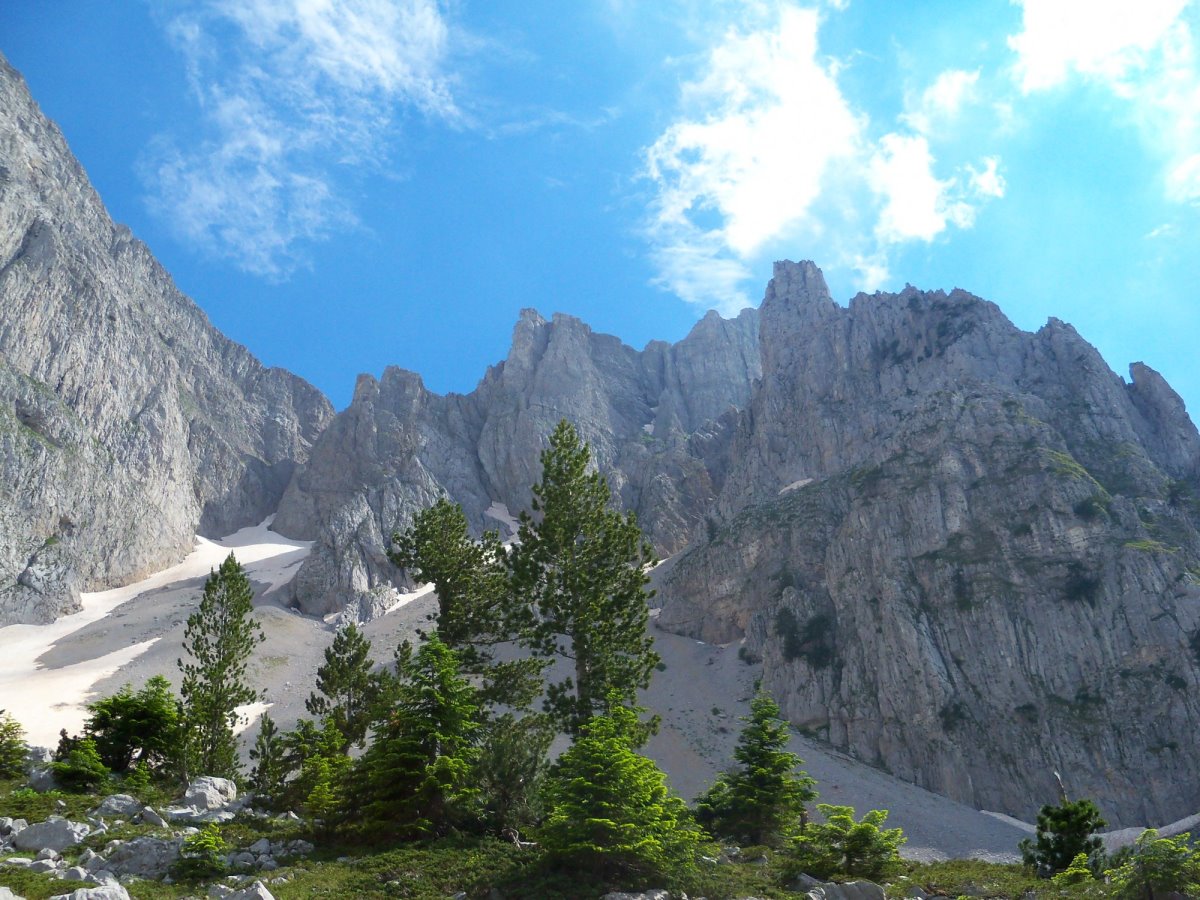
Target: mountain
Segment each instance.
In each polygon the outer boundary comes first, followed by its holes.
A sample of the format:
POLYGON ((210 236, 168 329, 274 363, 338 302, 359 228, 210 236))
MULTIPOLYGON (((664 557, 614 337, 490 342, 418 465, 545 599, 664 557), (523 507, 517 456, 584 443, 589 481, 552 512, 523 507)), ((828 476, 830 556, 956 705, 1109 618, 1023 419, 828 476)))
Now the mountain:
POLYGON ((293 473, 333 415, 329 402, 311 385, 284 370, 265 368, 244 348, 221 335, 127 228, 114 224, 58 129, 39 111, 19 74, 0 56, 0 536, 0 624, 49 621, 77 607, 79 592, 127 583, 175 562, 192 548, 195 533, 220 536, 272 514, 293 473))
POLYGON ((869 763, 957 800, 1031 819, 1040 804, 1058 798, 1054 771, 1061 772, 1072 795, 1094 797, 1111 821, 1169 821, 1200 809, 1200 521, 1200 440, 1178 396, 1148 367, 1137 362, 1126 385, 1071 327, 1053 319, 1034 335, 1019 330, 993 305, 962 291, 859 295, 845 309, 835 304, 814 264, 778 263, 761 308, 762 378, 730 441, 729 474, 713 507, 710 531, 677 561, 662 587, 659 626, 713 643, 744 639, 747 654, 764 662, 764 683, 794 724, 869 763))
POLYGON ((17 73, 0 61, 0 623, 49 621, 77 605, 79 591, 126 583, 181 559, 197 532, 216 537, 273 516, 278 533, 314 544, 287 589, 296 607, 310 615, 378 619, 411 583, 386 558, 388 535, 443 492, 463 505, 473 529, 502 528, 528 506, 544 440, 561 417, 575 422, 624 507, 635 510, 650 542, 672 562, 659 570, 658 627, 711 643, 738 642, 792 722, 809 734, 871 765, 965 803, 1030 818, 1040 804, 1057 799, 1057 770, 1073 795, 1094 797, 1113 825, 1181 819, 1200 804, 1200 438, 1179 397, 1150 367, 1135 362, 1127 383, 1068 325, 1053 319, 1035 334, 1014 327, 996 306, 962 291, 861 295, 840 307, 813 263, 779 263, 760 308, 728 320, 710 313, 682 341, 635 350, 567 315, 520 314, 509 354, 467 394, 435 395, 417 375, 397 368, 359 379, 351 406, 336 416, 322 394, 295 375, 266 367, 217 331, 127 229, 113 223, 57 129, 41 115, 17 73))
POLYGON ((285 492, 273 527, 284 536, 317 541, 293 583, 294 602, 306 613, 324 615, 349 606, 352 617, 369 618, 388 608, 409 582, 385 557, 389 536, 444 492, 462 505, 475 529, 504 528, 506 518, 530 507, 530 488, 540 477, 539 454, 550 431, 565 416, 576 424, 625 507, 635 511, 649 540, 665 555, 680 550, 703 519, 721 476, 723 441, 759 374, 757 312, 751 309, 728 321, 711 312, 674 346, 655 341, 639 352, 611 336, 593 333, 581 320, 560 314, 547 321, 531 309, 522 312, 507 359, 489 370, 471 394, 439 396, 426 390, 418 375, 390 367, 379 381, 362 375, 350 406, 335 418, 285 492))

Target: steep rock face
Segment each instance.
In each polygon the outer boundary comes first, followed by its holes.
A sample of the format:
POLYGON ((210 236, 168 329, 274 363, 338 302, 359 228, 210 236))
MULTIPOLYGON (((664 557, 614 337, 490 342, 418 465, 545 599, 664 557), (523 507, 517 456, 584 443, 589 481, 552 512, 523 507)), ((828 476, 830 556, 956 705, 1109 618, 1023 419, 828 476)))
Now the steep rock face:
POLYGON ((547 436, 564 416, 576 424, 625 507, 635 510, 649 538, 664 554, 679 550, 705 514, 720 474, 719 436, 736 420, 736 408, 745 405, 758 372, 756 312, 750 310, 730 321, 711 314, 675 345, 656 342, 639 352, 565 314, 548 321, 526 309, 516 325, 508 359, 490 369, 472 394, 440 396, 427 391, 417 376, 392 367, 379 382, 363 375, 351 406, 337 417, 318 442, 307 466, 296 474, 283 499, 273 528, 288 536, 317 541, 293 585, 295 601, 306 612, 323 615, 349 606, 351 615, 369 617, 386 608, 405 585, 404 575, 385 559, 389 536, 444 492, 462 505, 474 529, 504 527, 488 510, 500 503, 514 514, 529 507, 530 487, 540 476, 539 456, 547 436))
POLYGON ((1156 373, 1138 363, 1127 386, 1070 327, 1054 320, 1034 335, 1019 331, 992 305, 963 292, 858 295, 845 310, 833 302, 815 265, 779 263, 761 309, 762 381, 731 440, 732 463, 708 538, 682 556, 663 586, 660 626, 715 642, 745 638, 748 653, 763 658, 765 683, 792 721, 864 760, 958 800, 1026 817, 1057 796, 1052 771, 1062 772, 1072 793, 1096 798, 1111 822, 1171 821, 1200 807, 1200 755, 1194 737, 1200 718, 1200 521, 1197 434, 1179 399, 1156 373))
POLYGON ((78 605, 78 592, 126 582, 175 562, 191 548, 196 530, 213 537, 263 519, 273 511, 295 468, 333 413, 328 401, 314 388, 283 370, 264 368, 248 351, 220 335, 192 302, 180 293, 144 245, 112 221, 56 127, 42 116, 19 75, 0 57, 0 471, 0 623, 48 621, 78 605))

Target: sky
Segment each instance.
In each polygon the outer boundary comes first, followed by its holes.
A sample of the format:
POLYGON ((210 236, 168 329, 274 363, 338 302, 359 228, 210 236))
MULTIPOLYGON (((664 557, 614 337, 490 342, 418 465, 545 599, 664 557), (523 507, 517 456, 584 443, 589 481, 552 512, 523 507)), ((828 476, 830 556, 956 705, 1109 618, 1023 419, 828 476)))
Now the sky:
POLYGON ((57 122, 115 219, 130 226, 220 329, 271 365, 283 366, 317 384, 340 409, 349 402, 357 374, 396 365, 419 372, 433 391, 469 391, 506 352, 520 308, 567 312, 640 348, 650 339, 679 340, 710 307, 728 315, 760 302, 775 259, 814 259, 842 304, 859 291, 962 288, 997 303, 1019 327, 1034 331, 1053 316, 1072 323, 1126 379, 1128 363, 1141 360, 1162 372, 1196 415, 1200 386, 1200 0, 816 0, 163 0, 5 0, 0 6, 0 49, 23 74, 44 112, 57 122))

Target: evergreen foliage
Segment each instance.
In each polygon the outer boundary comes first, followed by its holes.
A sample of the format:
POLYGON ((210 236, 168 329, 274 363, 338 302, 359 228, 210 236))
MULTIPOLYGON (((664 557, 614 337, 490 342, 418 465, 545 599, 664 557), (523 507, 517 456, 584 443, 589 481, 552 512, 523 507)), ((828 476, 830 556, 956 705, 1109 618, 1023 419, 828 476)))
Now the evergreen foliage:
POLYGON ((472 783, 471 772, 479 751, 475 745, 481 714, 477 693, 459 672, 457 655, 433 631, 415 654, 407 643, 398 650, 396 700, 393 708, 376 727, 371 745, 355 767, 352 803, 358 805, 368 826, 404 838, 419 838, 442 834, 465 817, 468 806, 479 793, 472 783))
POLYGON ((0 709, 0 779, 15 778, 24 775, 28 750, 24 731, 18 722, 4 710, 0 709))
POLYGON ((128 683, 115 694, 88 704, 89 717, 84 726, 84 734, 93 740, 103 762, 113 773, 126 773, 137 763, 155 769, 164 765, 177 751, 180 738, 179 705, 165 676, 155 675, 136 694, 128 683))
POLYGON ((731 838, 744 844, 777 845, 801 830, 807 820, 805 804, 816 799, 815 781, 805 773, 795 771, 803 762, 799 756, 786 750, 789 733, 788 725, 781 720, 779 706, 760 690, 752 700, 750 715, 742 718, 745 724, 733 755, 741 766, 719 776, 711 788, 697 800, 696 819, 715 836, 731 838))
POLYGON ((610 701, 607 714, 592 717, 580 730, 580 736, 552 768, 545 790, 548 815, 538 834, 549 859, 565 868, 604 877, 637 878, 649 881, 677 879, 692 871, 701 837, 682 800, 669 794, 663 773, 653 761, 634 752, 640 729, 637 712, 610 701))
POLYGON ((789 852, 785 867, 785 877, 790 878, 802 872, 816 878, 827 880, 834 877, 865 878, 876 881, 899 870, 901 863, 898 849, 906 840, 900 828, 882 829, 888 814, 886 810, 870 810, 857 822, 853 807, 822 804, 817 807, 825 821, 809 823, 796 838, 789 852))
POLYGON ((436 625, 441 640, 458 654, 460 672, 482 677, 482 701, 522 709, 527 708, 542 688, 541 675, 547 661, 531 658, 497 663, 493 648, 499 644, 517 640, 531 626, 530 608, 516 603, 509 584, 508 558, 496 532, 488 531, 478 540, 472 539, 462 507, 444 498, 416 514, 411 528, 393 534, 393 547, 388 556, 395 564, 410 571, 418 582, 435 583, 438 602, 436 625))
POLYGON ((1200 895, 1200 851, 1190 845, 1190 834, 1184 833, 1173 838, 1159 838, 1157 830, 1147 829, 1140 837, 1122 864, 1108 874, 1117 892, 1117 896, 1129 900, 1149 900, 1172 893, 1192 897, 1200 895))
POLYGON ((251 776, 250 787, 259 802, 268 808, 278 808, 283 797, 290 769, 286 756, 287 750, 284 740, 271 716, 264 712, 254 747, 249 752, 250 757, 255 763, 251 776))
POLYGON ((107 782, 110 772, 103 762, 93 739, 85 738, 71 740, 62 757, 51 763, 51 769, 58 783, 68 791, 83 792, 98 788, 107 782))
POLYGON ((330 718, 344 739, 343 752, 348 752, 352 745, 362 747, 383 688, 382 678, 372 672, 373 665, 369 656, 371 644, 352 623, 337 631, 332 643, 324 652, 325 663, 317 669, 317 690, 305 702, 306 710, 313 715, 330 718))
POLYGON ((474 770, 475 782, 480 789, 482 823, 492 832, 502 833, 509 829, 517 831, 535 823, 540 817, 540 794, 546 770, 546 755, 554 734, 542 716, 529 715, 519 719, 511 714, 505 714, 487 722, 480 746, 480 755, 474 770))
POLYGON ((234 727, 240 722, 236 707, 254 702, 260 695, 248 683, 247 662, 254 649, 263 639, 261 628, 251 617, 253 592, 244 570, 232 552, 206 581, 199 607, 187 620, 184 641, 191 662, 177 661, 184 676, 181 691, 186 732, 187 769, 194 773, 237 779, 240 771, 234 727))
POLYGON ((1044 805, 1037 816, 1036 841, 1022 840, 1018 846, 1025 864, 1035 866, 1044 874, 1054 874, 1067 869, 1079 853, 1092 857, 1102 852, 1102 840, 1094 835, 1107 824, 1094 803, 1088 799, 1073 801, 1065 799, 1060 806, 1044 805))
POLYGON ((176 879, 197 880, 211 877, 223 873, 226 868, 225 854, 230 850, 216 823, 209 823, 184 839, 180 852, 180 857, 172 866, 172 874, 176 879))
POLYGON ((607 482, 599 472, 589 472, 590 449, 579 441, 575 428, 564 419, 556 428, 541 456, 542 481, 532 487, 535 518, 524 512, 520 518, 519 541, 510 554, 513 592, 520 605, 537 613, 530 637, 533 651, 544 658, 563 657, 573 662, 573 676, 547 688, 546 709, 560 729, 576 737, 595 714, 608 711, 611 704, 633 703, 637 690, 646 688, 658 658, 646 633, 648 615, 647 568, 656 561, 651 548, 644 542, 634 516, 610 508, 611 493, 607 482))

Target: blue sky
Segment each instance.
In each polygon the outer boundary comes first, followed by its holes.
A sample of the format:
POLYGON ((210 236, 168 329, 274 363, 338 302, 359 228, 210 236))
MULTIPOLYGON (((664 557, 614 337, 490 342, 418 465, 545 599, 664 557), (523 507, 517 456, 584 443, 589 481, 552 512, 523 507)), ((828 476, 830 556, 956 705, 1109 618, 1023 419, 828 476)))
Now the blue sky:
POLYGON ((0 48, 25 76, 44 111, 57 121, 116 219, 130 225, 220 328, 265 360, 304 375, 344 407, 357 373, 395 364, 420 372, 434 390, 471 390, 488 365, 503 358, 519 308, 570 312, 634 345, 680 338, 704 311, 758 304, 775 258, 812 258, 823 267, 839 302, 860 290, 961 287, 996 302, 1023 328, 1036 329, 1051 315, 1074 323, 1121 375, 1137 359, 1162 371, 1195 413, 1200 407, 1200 295, 1200 0, 989 0, 921 3, 759 0, 445 0, 121 0, 7 0, 0 8, 0 48))

